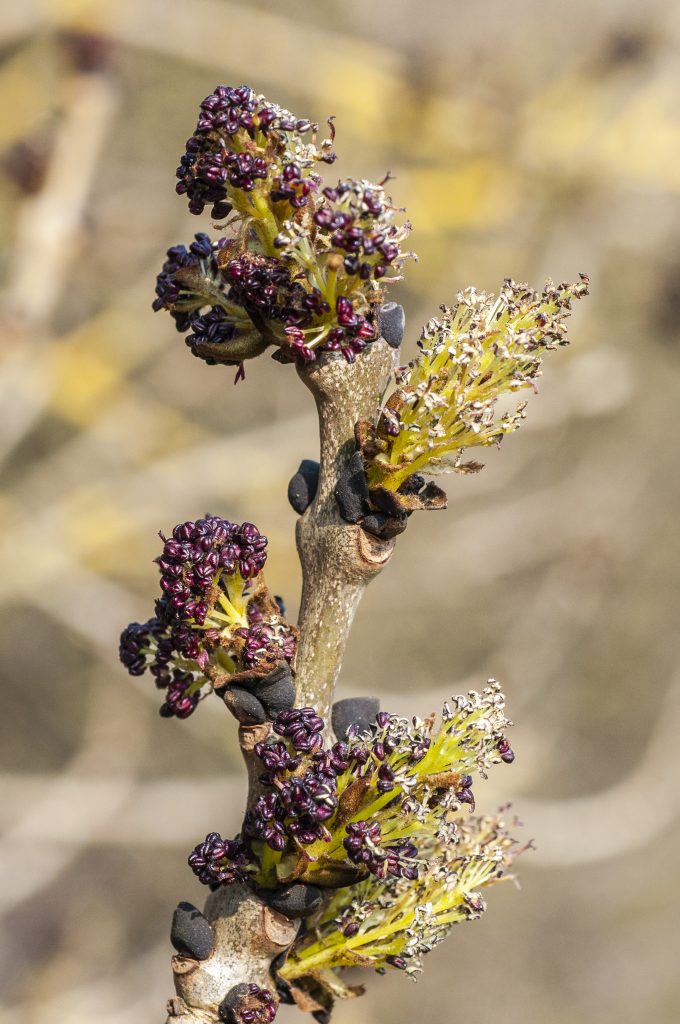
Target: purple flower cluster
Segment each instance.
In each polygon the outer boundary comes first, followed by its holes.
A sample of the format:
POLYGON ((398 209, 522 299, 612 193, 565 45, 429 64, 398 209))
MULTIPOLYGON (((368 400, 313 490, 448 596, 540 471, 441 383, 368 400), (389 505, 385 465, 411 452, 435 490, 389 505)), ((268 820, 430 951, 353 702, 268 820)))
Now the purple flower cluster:
POLYGON ((292 200, 288 193, 292 191, 294 209, 303 206, 311 187, 295 185, 301 177, 301 169, 289 161, 282 169, 278 158, 293 138, 315 130, 317 126, 267 102, 247 86, 232 88, 221 85, 202 102, 196 129, 186 145, 186 150, 177 169, 177 194, 188 196, 190 212, 201 215, 206 206, 212 206, 212 216, 218 219, 225 217, 231 210, 234 190, 249 194, 274 173, 274 190, 277 201, 292 200))
POLYGON ((236 998, 230 1007, 230 1015, 237 1024, 270 1024, 275 1018, 278 1007, 276 999, 269 990, 263 989, 256 984, 252 983, 247 986, 247 991, 236 998))
POLYGON ((266 539, 252 523, 235 524, 214 515, 177 525, 169 539, 161 535, 164 545, 158 563, 162 595, 156 603, 156 615, 143 624, 133 623, 121 633, 119 657, 132 676, 150 672, 159 688, 167 690, 160 714, 186 718, 198 704, 202 687, 226 679, 224 663, 216 654, 221 650, 230 658, 234 672, 249 670, 263 677, 280 662, 292 662, 296 648, 295 630, 283 621, 275 601, 257 579, 266 561, 266 539), (243 611, 234 610, 234 599, 243 611), (233 615, 231 623, 224 607, 233 615))
POLYGON ((180 719, 184 719, 190 716, 197 706, 200 698, 200 689, 196 689, 194 676, 175 668, 165 693, 165 698, 159 710, 161 717, 176 717, 180 719))
MULTIPOLYGON (((279 740, 257 744, 256 752, 267 770, 259 778, 266 789, 246 818, 244 832, 249 839, 265 841, 273 850, 283 852, 291 839, 303 846, 331 838, 328 828, 339 804, 337 779, 346 772, 354 770, 358 777, 362 770, 373 776, 378 792, 385 793, 395 788, 394 773, 384 760, 397 744, 388 731, 393 719, 385 715, 383 731, 367 742, 350 735, 349 741, 338 741, 328 750, 321 750, 323 722, 311 708, 293 709, 278 714, 273 726, 275 732, 288 740, 288 744, 279 740)), ((343 845, 351 862, 382 878, 388 875, 407 878, 417 877, 413 860, 417 851, 409 842, 380 846, 381 826, 377 821, 349 823, 343 845)))
POLYGON ((296 648, 296 640, 292 633, 281 624, 277 623, 256 622, 247 629, 242 628, 235 631, 235 635, 243 637, 245 641, 242 654, 244 667, 248 669, 255 668, 265 663, 274 663, 285 660, 290 663, 294 656, 296 648))
POLYGON ((196 675, 174 665, 177 644, 166 624, 155 616, 144 624, 132 623, 121 633, 119 648, 119 658, 132 676, 140 676, 148 669, 155 680, 157 687, 166 691, 164 701, 160 709, 160 716, 186 718, 195 710, 200 698, 200 685, 196 686, 196 675))
POLYGON ((301 757, 291 754, 287 745, 281 741, 275 741, 267 743, 260 742, 255 745, 255 752, 268 770, 260 776, 260 781, 266 785, 275 785, 276 776, 294 772, 301 764, 301 757))
POLYGON ((250 853, 239 837, 232 840, 225 840, 215 831, 206 836, 205 840, 194 849, 188 858, 188 863, 194 873, 203 884, 210 885, 230 884, 247 879, 252 861, 250 853))
POLYGON ((418 870, 415 862, 418 852, 416 847, 409 841, 381 846, 381 828, 378 820, 350 822, 346 827, 347 836, 344 840, 343 844, 349 858, 354 864, 362 865, 372 874, 379 878, 390 876, 415 880, 418 876, 418 870))
POLYGON ((188 197, 190 210, 198 215, 208 206, 214 218, 223 219, 232 213, 241 226, 232 239, 212 243, 206 234, 199 234, 190 247, 173 246, 158 277, 154 309, 168 308, 193 353, 208 362, 234 364, 261 353, 262 348, 248 338, 258 331, 279 350, 274 355, 281 361, 312 362, 319 351, 339 352, 351 363, 378 334, 374 314, 383 297, 377 283, 403 259, 400 244, 409 228, 391 223, 395 210, 381 186, 365 181, 340 181, 317 196, 323 180, 313 169, 318 162, 333 163, 333 125, 330 139, 316 144, 317 125, 288 113, 244 85, 236 88, 220 85, 202 102, 196 127, 177 169, 177 192, 188 197), (229 356, 229 346, 242 333, 246 338, 237 358, 229 356))
MULTIPOLYGON (((300 326, 289 324, 286 329, 287 342, 282 346, 284 355, 289 351, 291 356, 304 362, 315 361, 317 351, 340 352, 349 363, 353 363, 357 355, 361 353, 369 342, 377 338, 377 330, 372 321, 355 311, 355 304, 345 296, 338 296, 335 305, 335 326, 330 327, 326 333, 323 342, 315 349, 307 344, 305 333, 300 326)), ((327 310, 329 304, 324 303, 327 310)))
POLYGON ((312 323, 312 318, 328 312, 330 308, 324 300, 318 288, 307 289, 298 281, 293 280, 288 266, 279 259, 251 253, 244 253, 228 263, 224 271, 225 280, 229 285, 228 298, 265 319, 290 325, 308 325, 312 323))
POLYGON ((164 309, 169 311, 179 332, 185 332, 192 324, 198 313, 198 309, 205 304, 205 298, 194 291, 189 284, 191 273, 197 271, 202 260, 211 259, 212 245, 208 235, 201 232, 196 234, 194 242, 187 248, 180 244, 170 247, 166 253, 166 259, 156 280, 156 297, 152 304, 153 311, 164 309))
POLYGON ((329 835, 323 824, 331 818, 338 804, 336 775, 315 766, 302 775, 289 778, 278 777, 275 789, 260 796, 252 811, 247 815, 244 830, 248 838, 265 841, 273 850, 283 851, 291 838, 303 845, 309 845, 321 839, 328 839, 329 835))
MULTIPOLYGON (((136 622, 129 624, 123 631, 120 638, 119 651, 119 659, 131 676, 140 676, 148 669, 148 649, 152 646, 157 647, 157 659, 159 663, 159 670, 151 674, 157 675, 161 668, 169 664, 172 653, 172 645, 164 636, 164 626, 156 617, 143 624, 136 622)), ((166 686, 168 681, 161 682, 161 686, 166 686)))
POLYGON ((225 282, 218 261, 220 252, 228 242, 224 237, 213 243, 207 234, 198 232, 188 249, 183 245, 176 245, 167 250, 166 259, 156 281, 156 297, 152 304, 153 311, 168 310, 175 322, 176 329, 182 333, 189 332, 184 340, 193 353, 211 365, 217 361, 214 356, 206 353, 202 346, 223 345, 234 339, 238 333, 238 327, 223 305, 214 303, 218 292, 226 296, 225 282))
POLYGON ((168 596, 171 607, 182 613, 183 618, 193 618, 198 625, 204 625, 208 607, 206 597, 216 577, 222 574, 229 576, 239 574, 244 580, 253 579, 265 565, 267 540, 252 523, 245 523, 240 526, 216 516, 207 516, 202 519, 186 522, 175 527, 169 540, 161 534, 164 544, 163 552, 157 560, 161 573, 160 587, 168 596))
MULTIPOLYGON (((234 339, 237 333, 236 327, 222 306, 214 305, 206 313, 190 318, 188 325, 192 331, 185 337, 185 342, 195 356, 203 358, 208 365, 213 365, 217 362, 215 358, 205 354, 201 347, 205 345, 215 346, 224 344, 234 339)), ((238 360, 232 361, 235 365, 238 360)))
POLYGON ((281 713, 277 717, 273 726, 275 732, 280 735, 289 738, 296 751, 310 753, 319 749, 322 745, 323 740, 321 734, 324 727, 324 722, 316 713, 313 708, 307 707, 303 708, 292 708, 281 713))
POLYGON ((273 788, 260 796, 251 812, 247 815, 244 831, 249 838, 265 841, 273 850, 283 851, 291 838, 304 846, 321 839, 329 838, 324 824, 334 813, 338 803, 337 792, 337 777, 344 769, 341 761, 334 757, 335 748, 328 752, 321 751, 323 721, 311 708, 293 709, 279 713, 274 722, 274 731, 289 740, 289 745, 279 740, 257 744, 255 751, 267 770, 260 777, 261 784, 273 788), (307 755, 304 774, 297 772, 304 759, 301 755, 307 755))
POLYGON ((309 195, 318 188, 321 179, 315 175, 304 176, 299 164, 291 162, 284 166, 280 175, 274 177, 270 196, 273 202, 287 201, 295 210, 300 209, 305 206, 309 195))
POLYGON ((390 222, 392 207, 387 203, 382 189, 367 182, 340 181, 336 187, 323 189, 323 195, 328 203, 315 211, 314 220, 317 226, 330 236, 329 241, 331 248, 343 255, 343 266, 346 273, 351 276, 357 275, 361 280, 382 279, 390 267, 401 254, 399 242, 404 231, 390 222))

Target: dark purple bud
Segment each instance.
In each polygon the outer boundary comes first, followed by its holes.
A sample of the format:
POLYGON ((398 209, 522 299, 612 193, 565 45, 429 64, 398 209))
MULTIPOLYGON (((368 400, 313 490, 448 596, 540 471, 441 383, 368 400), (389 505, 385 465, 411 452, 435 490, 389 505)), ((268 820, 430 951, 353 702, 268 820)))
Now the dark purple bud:
POLYGON ((509 764, 513 762, 515 758, 515 754, 506 738, 502 738, 499 742, 497 748, 503 761, 509 764))
POLYGON ((239 838, 224 841, 218 833, 214 832, 208 835, 205 840, 194 849, 188 858, 188 862, 194 872, 203 884, 231 884, 238 881, 245 881, 248 876, 247 868, 250 861, 250 854, 239 838))

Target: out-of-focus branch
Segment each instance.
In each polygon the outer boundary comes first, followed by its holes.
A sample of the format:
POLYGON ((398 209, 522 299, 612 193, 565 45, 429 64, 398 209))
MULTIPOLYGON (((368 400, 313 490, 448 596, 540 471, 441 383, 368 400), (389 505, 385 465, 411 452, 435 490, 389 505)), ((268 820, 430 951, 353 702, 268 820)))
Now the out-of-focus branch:
POLYGON ((94 178, 118 105, 118 89, 107 74, 73 75, 60 112, 60 119, 43 186, 37 194, 24 199, 19 214, 8 280, 0 298, 5 327, 0 335, 5 351, 0 379, 0 458, 6 456, 30 429, 42 413, 50 395, 47 362, 38 356, 49 330, 50 321, 67 285, 80 239, 94 178))
POLYGON ((34 328, 47 324, 68 280, 100 156, 118 106, 118 90, 106 74, 75 75, 70 83, 44 186, 36 195, 25 200, 20 214, 11 273, 3 299, 6 313, 16 316, 23 326, 34 328), (36 258, 40 261, 39 286, 36 277, 36 258))

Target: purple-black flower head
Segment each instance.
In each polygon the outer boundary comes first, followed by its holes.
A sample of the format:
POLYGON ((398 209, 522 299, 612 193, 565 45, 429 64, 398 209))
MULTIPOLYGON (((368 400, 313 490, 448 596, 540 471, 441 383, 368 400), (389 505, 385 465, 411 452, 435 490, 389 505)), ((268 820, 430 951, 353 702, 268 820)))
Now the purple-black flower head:
POLYGON ((178 524, 169 537, 162 535, 163 549, 156 561, 160 574, 161 597, 156 601, 156 616, 144 624, 133 623, 120 635, 120 659, 132 676, 149 671, 164 694, 161 716, 186 718, 196 708, 202 694, 225 683, 230 672, 253 671, 265 677, 277 664, 294 661, 298 631, 283 619, 260 574, 266 560, 267 540, 253 523, 236 524, 215 515, 178 524))
POLYGON ((188 863, 201 882, 206 885, 227 884, 246 880, 248 876, 248 867, 251 862, 249 852, 240 839, 224 840, 217 831, 207 835, 204 841, 196 847, 189 856, 188 863))
POLYGON ((272 201, 288 200, 294 210, 305 204, 307 195, 316 184, 311 176, 306 176, 298 165, 290 161, 282 165, 281 156, 289 145, 317 127, 308 120, 298 118, 264 99, 247 86, 235 87, 219 86, 202 102, 195 131, 189 140, 176 172, 178 194, 188 196, 190 213, 201 214, 206 206, 212 206, 215 218, 223 216, 223 209, 236 203, 239 192, 248 195, 268 182, 278 197, 272 201))
POLYGON ((292 708, 279 713, 273 724, 273 728, 276 733, 289 739, 297 751, 309 753, 322 747, 322 738, 321 733, 324 727, 324 722, 316 713, 313 708, 292 708))

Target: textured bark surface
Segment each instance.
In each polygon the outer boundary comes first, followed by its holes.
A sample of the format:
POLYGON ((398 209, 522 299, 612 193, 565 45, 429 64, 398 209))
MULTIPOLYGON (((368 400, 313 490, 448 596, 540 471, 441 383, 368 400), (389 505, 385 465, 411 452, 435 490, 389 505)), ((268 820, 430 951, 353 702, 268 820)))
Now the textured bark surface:
POLYGON ((207 959, 200 961, 178 955, 173 957, 172 965, 177 995, 168 1002, 168 1024, 188 1023, 213 1024, 220 1019, 220 1006, 234 986, 253 982, 263 988, 272 989, 270 971, 271 961, 291 944, 297 933, 299 921, 291 921, 267 906, 244 885, 223 886, 209 896, 205 904, 204 915, 211 925, 214 937, 213 950, 207 959))
MULTIPOLYGON (((202 961, 176 954, 172 959, 172 965, 176 994, 168 1003, 167 1024, 176 1022, 212 1024, 223 1019, 220 1015, 220 1005, 235 986, 253 983, 271 991, 274 987, 270 972, 271 962, 294 942, 300 922, 285 917, 268 906, 245 885, 223 886, 208 896, 203 912, 213 931, 213 944, 210 956, 202 961)), ((239 729, 239 740, 248 776, 247 808, 253 804, 260 792, 254 745, 266 739, 271 730, 270 723, 260 725, 242 725, 239 729)))
POLYGON ((358 526, 348 524, 340 517, 334 492, 339 475, 347 469, 349 460, 355 449, 354 426, 357 420, 374 416, 397 358, 396 352, 383 339, 369 346, 351 366, 338 354, 324 354, 315 362, 297 371, 314 396, 319 414, 320 442, 320 476, 316 497, 297 524, 296 540, 303 573, 303 589, 299 620, 300 640, 296 672, 297 706, 314 706, 321 716, 328 720, 335 685, 352 621, 365 587, 382 569, 391 556, 395 540, 382 541, 368 534, 358 526))

